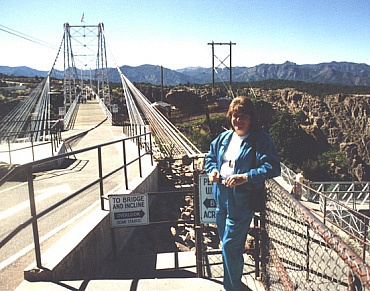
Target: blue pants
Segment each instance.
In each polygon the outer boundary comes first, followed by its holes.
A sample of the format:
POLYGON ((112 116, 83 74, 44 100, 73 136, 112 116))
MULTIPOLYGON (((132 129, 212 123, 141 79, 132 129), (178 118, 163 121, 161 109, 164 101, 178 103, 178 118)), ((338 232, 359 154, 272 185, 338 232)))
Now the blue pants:
POLYGON ((250 206, 250 196, 244 192, 239 192, 234 188, 228 188, 223 185, 218 185, 218 190, 216 196, 217 205, 216 212, 216 221, 219 234, 222 244, 222 253, 224 272, 224 289, 227 291, 238 291, 241 286, 241 280, 243 272, 244 261, 243 256, 246 239, 254 213, 250 206))

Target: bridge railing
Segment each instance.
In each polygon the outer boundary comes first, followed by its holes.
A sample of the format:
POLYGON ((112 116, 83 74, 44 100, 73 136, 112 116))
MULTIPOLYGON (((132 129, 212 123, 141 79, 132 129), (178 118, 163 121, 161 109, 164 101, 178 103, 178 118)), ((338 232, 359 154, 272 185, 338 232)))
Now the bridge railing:
MULTIPOLYGON (((370 182, 362 181, 363 182, 355 181, 349 182, 311 182, 307 183, 310 187, 327 196, 350 207, 355 210, 364 213, 368 215, 370 214, 370 182)), ((308 192, 306 198, 309 201, 317 201, 318 199, 314 192, 308 192)))
POLYGON ((150 143, 152 154, 157 158, 160 151, 159 151, 157 143, 156 143, 154 138, 152 136, 152 132, 149 136, 145 134, 151 132, 150 130, 150 126, 148 125, 136 124, 123 124, 122 128, 123 130, 123 134, 128 137, 137 136, 137 135, 142 136, 140 140, 136 140, 136 142, 141 144, 142 146, 149 145, 149 142, 150 143))
POLYGON ((345 241, 337 228, 328 223, 328 219, 318 217, 305 207, 274 180, 269 180, 267 184, 268 192, 267 210, 261 219, 262 269, 262 282, 272 290, 362 290, 370 288, 370 270, 363 258, 354 251, 353 238, 345 241))
MULTIPOLYGON (((27 157, 26 162, 28 157, 32 157, 30 161, 35 161, 35 148, 50 144, 50 150, 51 156, 57 155, 59 150, 62 143, 60 121, 58 121, 48 130, 48 134, 46 136, 44 130, 41 130, 43 134, 43 141, 35 140, 35 138, 40 132, 40 131, 36 131, 14 132, 16 133, 9 132, 5 135, 1 137, 0 144, 4 145, 0 151, 1 161, 10 164, 14 163, 14 157, 15 156, 22 156, 27 157)), ((15 163, 19 164, 19 161, 15 163)))
POLYGON ((336 229, 338 235, 340 235, 346 242, 351 244, 352 249, 361 256, 364 261, 370 262, 369 252, 370 244, 370 231, 369 227, 370 217, 345 204, 341 200, 337 199, 339 196, 331 197, 323 193, 314 190, 314 189, 304 185, 300 185, 301 188, 306 190, 305 192, 309 193, 308 197, 315 197, 315 200, 310 199, 306 202, 304 198, 301 202, 320 218, 321 218, 324 224, 336 229))
POLYGON ((99 98, 99 103, 102 108, 104 112, 107 117, 108 121, 109 121, 110 125, 113 125, 112 114, 109 109, 101 98, 99 98))
MULTIPOLYGON (((129 183, 128 170, 132 171, 138 169, 140 177, 143 177, 143 171, 142 160, 145 156, 149 156, 153 165, 151 146, 150 142, 143 146, 140 142, 145 135, 150 141, 150 133, 143 133, 143 134, 125 138, 118 140, 66 153, 21 165, 13 169, 0 179, 0 187, 15 177, 21 176, 27 179, 28 183, 28 189, 31 217, 26 220, 19 223, 6 235, 0 240, 0 250, 4 249, 3 247, 12 242, 13 239, 28 227, 32 226, 33 239, 34 243, 36 263, 38 268, 42 268, 42 263, 40 241, 39 221, 50 218, 51 212, 59 207, 67 207, 68 203, 71 203, 72 199, 78 197, 82 198, 91 191, 99 192, 101 208, 104 210, 105 201, 109 198, 105 195, 118 184, 110 182, 115 178, 129 190, 129 183), (61 199, 54 203, 41 209, 39 203, 36 212, 36 191, 41 191, 38 179, 34 179, 37 174, 37 169, 46 164, 54 163, 63 160, 68 161, 67 165, 72 161, 74 166, 69 169, 62 169, 61 174, 71 173, 74 177, 81 174, 80 182, 78 184, 77 189, 72 190, 61 199), (114 164, 105 162, 108 158, 107 155, 111 155, 109 147, 117 148, 117 146, 122 148, 122 162, 117 157, 114 164), (96 176, 92 175, 87 177, 82 170, 86 165, 87 162, 97 165, 98 170, 96 176), (86 162, 83 158, 78 159, 82 154, 82 158, 87 152, 98 152, 92 155, 96 157, 96 161, 92 160, 86 162), (133 141, 137 144, 137 149, 136 153, 130 147, 133 141)), ((7 188, 1 192, 6 195, 7 188)))
MULTIPOLYGON (((11 110, 1 121, 0 126, 0 137, 5 136, 10 132, 15 133, 20 133, 26 131, 40 129, 39 125, 44 123, 41 120, 37 118, 37 113, 34 109, 39 102, 39 98, 42 99, 46 95, 41 93, 43 93, 45 88, 48 84, 47 83, 48 78, 44 78, 29 94, 27 98, 23 98, 16 107, 11 110)), ((17 136, 12 136, 15 138, 17 136)))
POLYGON ((290 187, 291 189, 293 188, 296 177, 296 173, 293 171, 288 167, 285 164, 281 163, 280 162, 281 170, 281 176, 290 187))
POLYGON ((77 114, 78 103, 79 97, 77 97, 72 103, 63 119, 64 125, 64 129, 69 129, 73 128, 74 124, 77 114))
POLYGON ((302 183, 295 181, 296 174, 287 168, 282 166, 282 177, 287 184, 286 190, 292 194, 306 206, 312 212, 322 219, 323 223, 335 228, 346 242, 350 242, 353 249, 361 256, 364 261, 366 260, 370 262, 369 254, 370 242, 370 199, 370 191, 369 182, 318 182, 306 181, 302 183))

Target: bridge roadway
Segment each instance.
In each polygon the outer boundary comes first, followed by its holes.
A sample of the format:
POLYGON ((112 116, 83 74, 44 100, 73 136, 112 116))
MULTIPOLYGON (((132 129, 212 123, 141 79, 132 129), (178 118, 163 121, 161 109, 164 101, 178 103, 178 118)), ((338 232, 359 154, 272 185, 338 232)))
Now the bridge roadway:
MULTIPOLYGON (((135 274, 131 277, 143 279, 132 279, 124 273, 131 267, 121 263, 114 263, 110 266, 102 266, 103 273, 97 279, 93 278, 87 282, 83 280, 65 281, 56 283, 48 282, 30 282, 22 279, 24 269, 31 264, 30 260, 34 259, 33 252, 29 249, 27 259, 17 259, 17 268, 9 270, 1 271, 0 275, 2 290, 102 290, 136 290, 140 291, 149 290, 222 290, 221 282, 212 281, 195 277, 195 256, 193 252, 181 253, 180 263, 189 266, 187 278, 182 274, 177 275, 173 272, 166 278, 165 272, 159 277, 148 276, 147 271, 143 270, 143 274, 135 274)), ((87 131, 87 133, 78 139, 72 146, 72 150, 75 150, 122 138, 122 128, 110 126, 99 104, 93 101, 88 101, 85 105, 80 103, 74 129, 64 132, 63 136, 64 140, 79 135, 87 131)), ((40 180, 49 192, 53 190, 58 191, 63 187, 57 185, 65 185, 66 179, 70 188, 74 189, 74 184, 78 184, 81 178, 80 172, 85 177, 96 174, 97 170, 96 157, 96 153, 86 152, 83 157, 79 155, 77 160, 87 162, 77 173, 73 170, 65 175, 54 171, 47 171, 37 174, 35 180, 40 180)), ((174 254, 161 254, 157 259, 157 265, 153 268, 164 269, 170 269, 174 264, 174 254)), ((117 164, 117 155, 122 155, 118 149, 111 148, 111 152, 103 156, 104 160, 109 159, 108 163, 117 164)), ((81 203, 99 208, 98 197, 95 190, 94 196, 87 201, 84 197, 81 203)), ((62 238, 65 232, 60 231, 53 237, 41 250, 45 250, 62 238)), ((264 290, 258 282, 248 281, 249 290, 264 290)), ((117 181, 122 182, 122 178, 118 177, 112 180, 112 191, 119 189, 123 185, 117 185, 117 181)), ((129 181, 139 174, 134 171, 129 173, 129 181)), ((52 232, 56 225, 52 224, 48 229, 52 232)), ((76 220, 74 224, 81 223, 81 220, 76 220)), ((145 258, 140 266, 145 266, 145 258)), ((72 203, 79 203, 78 199, 72 203)))

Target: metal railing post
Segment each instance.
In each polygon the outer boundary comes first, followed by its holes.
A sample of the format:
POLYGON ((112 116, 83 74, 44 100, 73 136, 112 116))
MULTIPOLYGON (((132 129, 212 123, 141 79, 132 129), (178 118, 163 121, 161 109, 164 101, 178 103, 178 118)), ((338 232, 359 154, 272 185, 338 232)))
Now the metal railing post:
POLYGON ((8 145, 9 159, 9 164, 11 164, 12 163, 11 154, 10 139, 8 136, 8 145))
POLYGON ((306 227, 307 242, 306 247, 307 256, 306 259, 306 269, 307 267, 306 276, 306 280, 309 280, 310 272, 310 240, 310 228, 308 224, 306 227))
POLYGON ((41 254, 39 238, 38 226, 36 208, 34 191, 32 166, 30 167, 29 167, 27 171, 27 175, 29 194, 30 210, 32 218, 32 224, 33 234, 35 249, 36 264, 38 268, 42 268, 41 258, 41 254))
POLYGON ((204 277, 203 267, 203 263, 202 240, 202 228, 200 219, 199 198, 199 171, 195 171, 193 172, 194 194, 194 208, 195 228, 195 232, 196 254, 196 273, 198 278, 200 278, 204 277))
POLYGON ((137 147, 138 154, 139 170, 140 177, 141 179, 143 175, 142 174, 142 169, 141 156, 140 149, 141 143, 139 135, 136 139, 137 147))
POLYGON ((149 144, 150 150, 151 160, 151 164, 153 167, 153 154, 152 141, 152 137, 150 131, 149 132, 149 144))
MULTIPOLYGON (((364 226, 363 241, 366 242, 367 240, 367 234, 368 236, 367 228, 369 224, 369 219, 368 217, 364 217, 364 226)), ((363 244, 362 255, 362 259, 365 263, 366 253, 366 244, 363 244)))
POLYGON ((123 162, 125 167, 124 168, 124 173, 125 185, 127 191, 128 189, 128 182, 127 167, 127 163, 126 150, 126 146, 125 141, 124 139, 122 143, 123 145, 123 162))
POLYGON ((267 277, 267 265, 270 257, 269 248, 268 248, 270 240, 270 236, 268 232, 266 227, 267 223, 267 210, 260 212, 260 235, 259 233, 260 239, 261 257, 260 262, 261 264, 257 266, 258 268, 258 278, 262 278, 267 277))
MULTIPOLYGON (((262 218, 260 216, 259 219, 255 213, 253 220, 254 225, 254 229, 256 232, 255 239, 254 237, 255 247, 254 251, 255 269, 255 274, 256 278, 259 278, 260 276, 260 257, 262 254, 261 248, 262 236, 262 232, 261 221, 259 221, 257 220, 262 218)), ((260 214, 261 215, 262 215, 261 211, 260 214)))
POLYGON ((323 213, 323 221, 324 225, 326 225, 327 209, 327 197, 325 196, 323 200, 324 200, 324 203, 323 208, 324 206, 323 213))
POLYGON ((103 181, 102 164, 102 160, 101 147, 99 147, 98 150, 98 162, 99 180, 100 195, 101 205, 101 209, 104 210, 104 198, 103 181))
POLYGON ((54 154, 56 151, 56 143, 55 136, 56 138, 55 134, 53 134, 50 130, 50 136, 51 146, 52 152, 52 156, 54 156, 54 154))
POLYGON ((34 147, 33 140, 33 134, 29 135, 31 136, 31 143, 32 157, 32 161, 35 161, 34 147))

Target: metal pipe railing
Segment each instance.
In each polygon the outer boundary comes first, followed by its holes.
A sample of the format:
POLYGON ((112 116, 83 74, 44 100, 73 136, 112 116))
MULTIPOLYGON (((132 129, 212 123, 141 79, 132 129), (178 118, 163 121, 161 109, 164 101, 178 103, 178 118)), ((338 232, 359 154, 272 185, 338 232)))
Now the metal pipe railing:
MULTIPOLYGON (((124 169, 125 175, 125 186, 128 190, 128 185, 127 172, 128 166, 142 159, 142 157, 149 154, 153 165, 153 162, 151 152, 151 146, 144 146, 145 150, 141 150, 142 146, 140 142, 136 145, 140 149, 137 153, 137 156, 128 160, 128 153, 124 150, 123 155, 124 164, 112 170, 104 175, 102 169, 103 156, 102 151, 104 148, 112 145, 121 143, 125 149, 125 143, 134 141, 138 139, 140 140, 145 135, 150 135, 150 133, 144 133, 140 135, 132 137, 127 137, 122 139, 101 144, 59 155, 55 157, 50 157, 18 166, 13 169, 0 179, 0 187, 19 173, 25 171, 27 174, 29 198, 31 215, 31 219, 25 221, 13 230, 4 238, 0 242, 0 248, 1 248, 8 243, 22 230, 31 224, 33 231, 33 237, 35 248, 35 254, 37 267, 42 268, 42 263, 41 254, 38 225, 38 220, 48 214, 52 211, 78 195, 96 185, 99 185, 99 191, 101 202, 101 209, 104 210, 104 200, 106 199, 104 195, 104 181, 120 170, 124 169), (33 169, 42 165, 90 151, 94 151, 98 150, 98 165, 99 169, 98 178, 89 183, 61 200, 38 213, 36 211, 35 192, 34 190, 33 169)), ((138 167, 142 167, 141 162, 138 167)), ((139 169, 141 173, 143 169, 139 169)))
MULTIPOLYGON (((19 152, 29 149, 31 150, 32 161, 35 161, 35 147, 42 146, 46 144, 50 144, 51 150, 51 155, 53 156, 58 153, 59 146, 63 143, 62 139, 60 129, 56 129, 52 127, 53 128, 49 130, 50 136, 42 141, 36 142, 34 139, 34 135, 38 134, 37 131, 26 131, 19 133, 15 133, 11 132, 1 138, 6 142, 8 150, 6 151, 0 151, 0 153, 8 152, 8 163, 12 164, 14 159, 12 157, 13 153, 15 154, 19 154, 19 152), (22 142, 15 142, 17 136, 26 136, 23 138, 17 138, 22 142), (26 142, 30 143, 24 146, 19 146, 19 145, 28 143, 26 142)), ((2 160, 5 162, 7 160, 2 160)))

